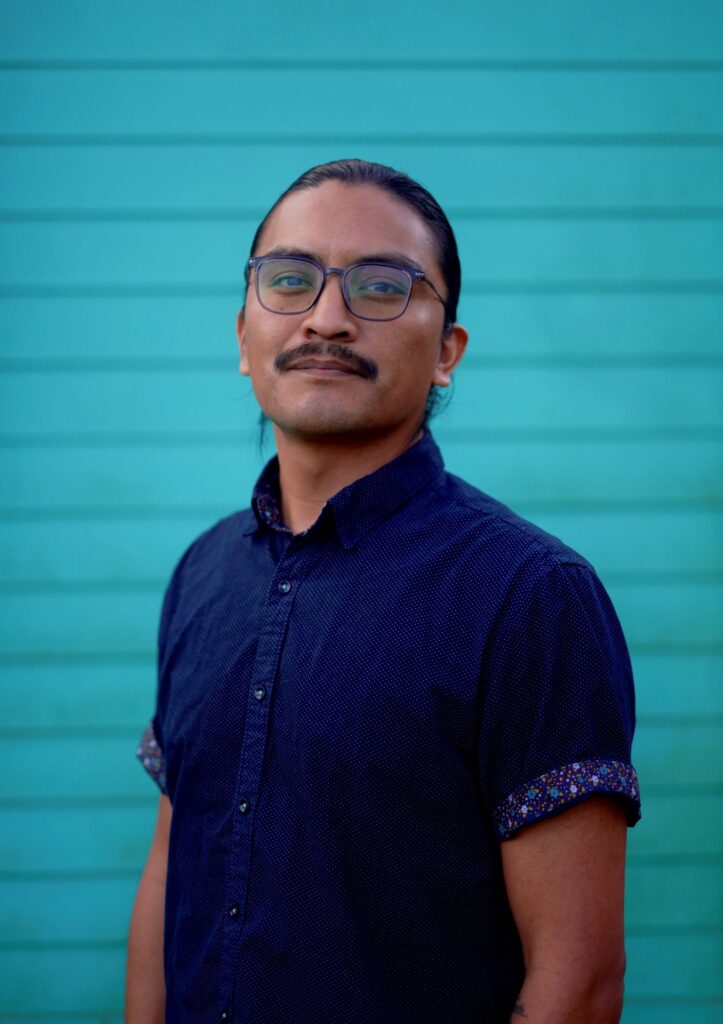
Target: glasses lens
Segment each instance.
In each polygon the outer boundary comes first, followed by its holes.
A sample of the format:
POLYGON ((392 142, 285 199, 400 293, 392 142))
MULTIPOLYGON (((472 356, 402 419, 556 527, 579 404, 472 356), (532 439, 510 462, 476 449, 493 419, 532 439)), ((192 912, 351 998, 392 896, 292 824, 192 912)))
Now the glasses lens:
POLYGON ((350 307, 356 315, 370 319, 391 319, 399 315, 405 309, 412 285, 411 275, 401 269, 381 264, 368 263, 359 265, 351 269, 346 277, 347 296, 350 307))
POLYGON ((291 313, 304 311, 313 303, 319 291, 322 279, 322 275, 318 268, 308 261, 294 258, 274 258, 265 261, 257 267, 257 285, 260 302, 269 310, 281 313, 291 313))

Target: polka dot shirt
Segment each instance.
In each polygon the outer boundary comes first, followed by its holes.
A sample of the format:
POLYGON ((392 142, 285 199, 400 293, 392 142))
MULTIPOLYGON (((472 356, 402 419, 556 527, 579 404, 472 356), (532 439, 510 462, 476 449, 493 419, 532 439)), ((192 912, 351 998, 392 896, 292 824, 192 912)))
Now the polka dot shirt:
POLYGON ((520 943, 505 892, 500 849, 530 823, 556 814, 599 792, 623 805, 630 826, 641 816, 637 778, 630 759, 634 722, 633 677, 624 635, 608 594, 585 557, 446 469, 432 434, 428 432, 394 460, 334 494, 309 530, 293 535, 280 518, 278 458, 268 461, 254 489, 250 508, 222 519, 194 541, 179 560, 165 594, 159 627, 157 705, 137 755, 173 805, 167 885, 164 950, 168 1022, 228 1021, 267 1024, 506 1024, 525 973, 520 943))

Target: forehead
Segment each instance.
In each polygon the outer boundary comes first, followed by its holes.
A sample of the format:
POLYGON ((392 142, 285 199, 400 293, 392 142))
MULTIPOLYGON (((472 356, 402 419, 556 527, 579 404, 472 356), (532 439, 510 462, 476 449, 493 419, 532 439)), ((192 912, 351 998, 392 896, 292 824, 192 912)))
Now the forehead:
POLYGON ((285 246, 306 250, 316 255, 328 265, 344 265, 374 253, 394 251, 425 268, 436 265, 436 251, 431 230, 420 214, 406 202, 375 185, 351 185, 336 181, 328 181, 319 186, 290 194, 280 204, 270 217, 256 250, 259 255, 274 247, 285 246))

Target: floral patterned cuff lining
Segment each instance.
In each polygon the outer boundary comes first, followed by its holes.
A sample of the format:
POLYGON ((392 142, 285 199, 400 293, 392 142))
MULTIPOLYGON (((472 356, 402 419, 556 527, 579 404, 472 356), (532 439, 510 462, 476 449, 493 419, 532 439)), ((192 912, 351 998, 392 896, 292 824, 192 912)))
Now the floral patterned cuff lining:
POLYGON ((165 761, 162 751, 156 739, 152 721, 150 721, 141 738, 136 754, 146 770, 155 781, 164 795, 168 793, 166 780, 165 761))
POLYGON ((640 817, 639 785, 635 769, 628 763, 605 759, 591 759, 572 763, 545 773, 511 793, 495 810, 493 817, 498 839, 502 840, 511 838, 524 825, 548 816, 594 793, 618 794, 629 799, 633 804, 628 809, 629 825, 634 825, 640 817))

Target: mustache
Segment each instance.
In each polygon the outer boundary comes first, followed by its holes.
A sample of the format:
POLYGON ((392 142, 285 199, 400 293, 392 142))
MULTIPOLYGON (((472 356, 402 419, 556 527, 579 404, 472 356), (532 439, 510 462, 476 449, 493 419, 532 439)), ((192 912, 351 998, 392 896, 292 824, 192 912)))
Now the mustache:
POLYGON ((373 362, 360 355, 351 348, 339 343, 331 343, 325 346, 312 342, 307 342, 295 348, 279 353, 274 362, 275 368, 280 371, 285 370, 289 363, 300 358, 318 356, 338 359, 346 363, 361 375, 371 380, 375 379, 378 373, 378 368, 373 362))

